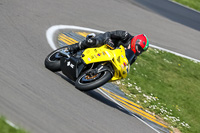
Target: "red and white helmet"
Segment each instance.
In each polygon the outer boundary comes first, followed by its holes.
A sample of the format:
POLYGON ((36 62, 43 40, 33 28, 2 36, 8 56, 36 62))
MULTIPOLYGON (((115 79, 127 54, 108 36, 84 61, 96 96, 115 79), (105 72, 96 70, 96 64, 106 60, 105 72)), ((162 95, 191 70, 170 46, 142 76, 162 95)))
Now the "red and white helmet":
POLYGON ((137 35, 132 38, 131 43, 131 50, 135 53, 133 54, 139 55, 144 51, 146 51, 148 49, 149 45, 149 41, 146 35, 144 34, 139 34, 141 35, 137 35))

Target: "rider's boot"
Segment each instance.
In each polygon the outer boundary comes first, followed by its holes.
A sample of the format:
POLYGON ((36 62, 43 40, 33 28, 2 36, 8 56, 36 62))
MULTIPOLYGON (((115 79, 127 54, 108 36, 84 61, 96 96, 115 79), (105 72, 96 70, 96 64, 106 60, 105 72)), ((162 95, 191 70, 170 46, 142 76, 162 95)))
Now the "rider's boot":
POLYGON ((80 42, 72 45, 69 45, 67 48, 69 52, 77 52, 77 51, 85 49, 90 47, 94 47, 96 44, 96 39, 94 38, 86 38, 86 40, 80 42))

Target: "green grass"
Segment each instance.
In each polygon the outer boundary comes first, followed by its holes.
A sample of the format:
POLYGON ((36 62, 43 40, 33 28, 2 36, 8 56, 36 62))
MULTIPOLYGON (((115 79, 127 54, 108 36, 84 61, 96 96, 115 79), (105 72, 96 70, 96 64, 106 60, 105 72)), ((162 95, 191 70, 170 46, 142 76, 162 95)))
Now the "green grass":
POLYGON ((6 119, 4 117, 0 117, 0 133, 28 133, 22 129, 15 128, 6 123, 6 119))
POLYGON ((194 133, 200 131, 200 125, 199 127, 200 119, 200 63, 196 63, 187 59, 162 51, 154 49, 149 49, 148 51, 139 56, 135 63, 131 67, 130 72, 126 79, 122 80, 120 87, 126 94, 130 98, 137 103, 143 106, 145 109, 150 111, 158 116, 162 117, 166 122, 170 123, 170 127, 174 126, 173 127, 177 128, 183 132, 194 133))
POLYGON ((200 11, 200 0, 173 0, 175 1, 189 7, 194 9, 200 11))

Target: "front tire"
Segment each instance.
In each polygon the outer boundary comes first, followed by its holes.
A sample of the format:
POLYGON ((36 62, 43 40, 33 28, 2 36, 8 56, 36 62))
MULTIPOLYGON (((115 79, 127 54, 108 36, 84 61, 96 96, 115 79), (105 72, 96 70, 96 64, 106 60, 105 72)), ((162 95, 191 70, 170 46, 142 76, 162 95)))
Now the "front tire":
POLYGON ((60 65, 60 61, 61 55, 60 56, 59 51, 68 47, 69 46, 65 46, 60 48, 59 48, 50 53, 45 59, 45 62, 44 63, 46 68, 54 72, 60 71, 61 69, 60 65))
POLYGON ((98 88, 99 87, 103 85, 109 81, 112 77, 112 75, 110 71, 106 70, 98 73, 96 74, 98 75, 93 75, 95 76, 88 78, 90 77, 86 77, 88 76, 88 72, 83 73, 81 76, 79 76, 75 83, 75 87, 80 90, 83 91, 87 91, 98 88))

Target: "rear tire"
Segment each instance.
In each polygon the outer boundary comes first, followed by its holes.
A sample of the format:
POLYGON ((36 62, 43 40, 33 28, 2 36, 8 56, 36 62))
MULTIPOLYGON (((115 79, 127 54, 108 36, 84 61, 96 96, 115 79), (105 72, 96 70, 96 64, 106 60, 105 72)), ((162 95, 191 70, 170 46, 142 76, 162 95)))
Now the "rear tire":
POLYGON ((99 87, 103 85, 109 81, 112 77, 112 75, 110 71, 106 70, 104 71, 103 71, 97 74, 99 75, 95 76, 97 77, 94 81, 90 82, 91 81, 87 81, 86 76, 87 76, 87 72, 84 73, 80 76, 78 78, 75 83, 75 87, 80 90, 83 91, 87 91, 98 88, 99 87))
POLYGON ((69 46, 65 46, 60 48, 59 48, 50 53, 45 59, 45 62, 44 63, 46 68, 54 72, 60 71, 61 70, 60 63, 60 59, 61 55, 60 57, 59 52, 61 49, 64 49, 68 47, 69 46))

